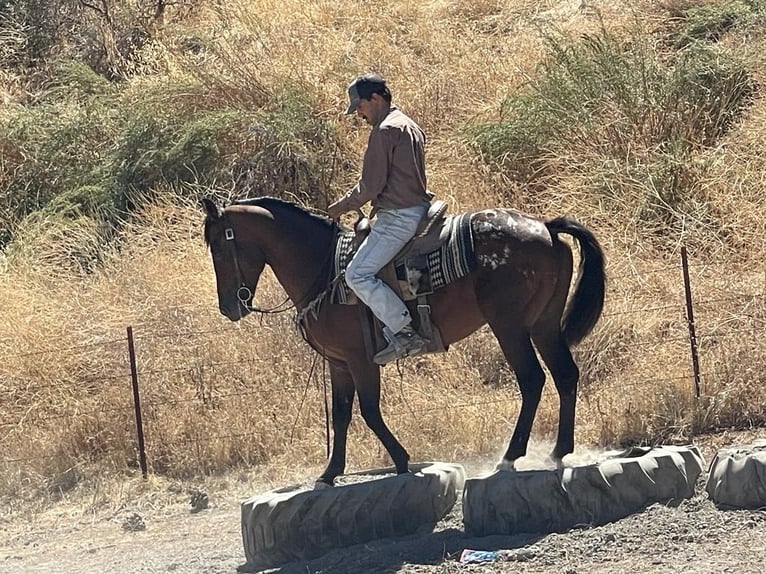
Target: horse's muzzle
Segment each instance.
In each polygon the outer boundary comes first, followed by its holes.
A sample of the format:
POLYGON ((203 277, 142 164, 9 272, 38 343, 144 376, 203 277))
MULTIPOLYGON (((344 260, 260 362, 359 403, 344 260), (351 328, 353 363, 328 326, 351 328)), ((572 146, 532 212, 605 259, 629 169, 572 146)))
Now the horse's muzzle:
POLYGON ((223 300, 219 304, 219 309, 220 313, 229 319, 234 322, 238 321, 251 313, 249 304, 238 299, 235 299, 224 302, 223 300))

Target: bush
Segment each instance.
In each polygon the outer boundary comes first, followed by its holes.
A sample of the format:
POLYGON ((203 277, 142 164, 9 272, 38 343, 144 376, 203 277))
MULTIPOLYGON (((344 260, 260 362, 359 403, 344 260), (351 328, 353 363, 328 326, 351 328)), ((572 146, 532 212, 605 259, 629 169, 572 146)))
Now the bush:
POLYGON ((55 68, 44 92, 38 95, 35 105, 12 107, 0 121, 0 147, 5 151, 0 166, 0 189, 4 189, 2 221, 6 230, 0 238, 0 246, 10 239, 15 224, 32 212, 45 206, 54 198, 65 191, 83 186, 102 183, 99 168, 103 160, 104 145, 110 140, 113 126, 111 107, 116 104, 115 93, 111 85, 81 64, 69 62, 55 68))
POLYGON ((578 173, 587 180, 597 176, 601 183, 592 187, 603 192, 593 198, 600 206, 604 197, 615 199, 613 207, 632 210, 624 214, 623 220, 639 220, 657 229, 675 230, 674 219, 682 219, 689 208, 697 221, 700 201, 692 196, 703 169, 694 158, 704 149, 713 147, 739 117, 756 86, 744 66, 716 46, 696 42, 671 55, 661 53, 645 34, 634 33, 624 42, 602 27, 598 33, 573 40, 563 36, 547 36, 547 52, 538 77, 518 92, 507 97, 502 104, 502 117, 499 122, 474 124, 466 128, 467 140, 483 159, 504 172, 509 178, 526 184, 552 180, 567 173, 578 173), (626 203, 624 197, 636 197, 636 202, 626 203))
MULTIPOLYGON (((125 84, 113 84, 84 64, 70 61, 57 64, 32 105, 12 107, 0 120, 0 193, 2 197, 0 246, 10 243, 18 225, 24 222, 26 242, 31 233, 44 229, 28 218, 37 211, 44 210, 43 220, 76 205, 78 214, 93 218, 102 240, 115 234, 103 226, 117 228, 136 206, 160 193, 188 194, 192 183, 204 189, 214 185, 232 189, 235 195, 268 195, 326 203, 326 184, 335 165, 335 129, 332 123, 315 113, 310 97, 299 85, 283 85, 269 92, 274 95, 263 107, 254 111, 229 106, 209 95, 208 88, 187 80, 156 82, 140 80, 125 84)), ((69 215, 57 220, 63 228, 75 219, 69 215)))
POLYGON ((250 118, 242 149, 232 163, 231 176, 239 193, 250 196, 269 195, 304 202, 310 205, 326 205, 328 201, 328 187, 340 153, 335 124, 315 114, 307 93, 298 86, 287 84, 276 91, 272 104, 250 118))
POLYGON ((698 41, 707 41, 714 42, 719 40, 728 32, 736 28, 750 28, 763 23, 766 16, 766 2, 762 0, 734 0, 729 2, 707 4, 691 3, 684 3, 679 6, 671 6, 669 10, 671 17, 675 22, 675 29, 672 35, 673 43, 676 47, 682 47, 698 41))
POLYGON ((540 76, 519 92, 509 96, 502 102, 500 122, 471 125, 466 131, 471 143, 486 159, 500 163, 512 173, 525 174, 529 169, 521 162, 541 160, 549 150, 573 144, 608 152, 612 157, 624 157, 637 147, 641 150, 682 140, 692 147, 710 145, 725 132, 741 111, 755 85, 742 65, 713 47, 696 43, 679 53, 673 62, 668 63, 636 34, 629 42, 622 42, 602 27, 600 34, 571 41, 561 37, 547 37, 548 54, 542 64, 540 76))
POLYGON ((151 192, 159 183, 174 185, 191 182, 209 185, 216 180, 217 171, 220 167, 220 150, 217 142, 241 120, 242 113, 236 111, 204 112, 192 117, 160 114, 157 110, 145 109, 136 111, 124 118, 124 124, 112 150, 108 172, 115 187, 115 192, 123 209, 130 210, 133 204, 151 192))

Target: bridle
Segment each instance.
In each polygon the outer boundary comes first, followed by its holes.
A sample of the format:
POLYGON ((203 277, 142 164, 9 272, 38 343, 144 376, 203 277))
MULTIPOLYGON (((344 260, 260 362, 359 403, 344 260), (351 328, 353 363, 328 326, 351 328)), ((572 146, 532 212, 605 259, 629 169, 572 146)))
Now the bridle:
MULTIPOLYGON (((291 301, 289 295, 280 303, 270 308, 266 309, 252 305, 251 302, 254 298, 254 293, 247 285, 240 267, 234 228, 227 221, 227 225, 224 229, 224 236, 226 241, 230 242, 233 253, 233 260, 236 274, 239 281, 239 286, 236 293, 237 298, 241 305, 247 310, 251 312, 256 312, 264 314, 275 314, 287 311, 296 307, 295 303, 291 301)), ((317 288, 322 280, 322 272, 320 271, 318 277, 299 301, 302 301, 317 288)), ((331 241, 328 257, 330 263, 334 255, 335 247, 335 243, 331 241)), ((333 225, 333 232, 338 224, 334 220, 333 225)))
POLYGON ((240 268, 239 262, 238 251, 233 227, 228 226, 224 230, 224 236, 226 241, 230 243, 233 253, 233 260, 236 274, 239 281, 239 286, 236 293, 237 298, 241 305, 247 310, 251 312, 258 312, 264 314, 274 314, 283 312, 291 309, 295 307, 294 303, 290 302, 289 296, 283 301, 277 305, 267 309, 251 305, 254 298, 254 292, 247 286, 240 268))

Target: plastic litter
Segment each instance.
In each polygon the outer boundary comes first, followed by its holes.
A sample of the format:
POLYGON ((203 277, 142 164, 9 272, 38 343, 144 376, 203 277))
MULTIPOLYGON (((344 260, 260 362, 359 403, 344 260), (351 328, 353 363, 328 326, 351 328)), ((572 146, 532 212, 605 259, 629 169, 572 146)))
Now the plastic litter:
POLYGON ((492 562, 502 557, 503 551, 486 551, 480 550, 464 549, 461 554, 460 559, 460 563, 464 564, 492 562))
POLYGON ((460 557, 460 563, 466 564, 473 563, 483 563, 496 561, 525 562, 532 560, 536 557, 537 553, 533 548, 523 548, 514 550, 507 549, 491 551, 467 549, 463 550, 460 557))

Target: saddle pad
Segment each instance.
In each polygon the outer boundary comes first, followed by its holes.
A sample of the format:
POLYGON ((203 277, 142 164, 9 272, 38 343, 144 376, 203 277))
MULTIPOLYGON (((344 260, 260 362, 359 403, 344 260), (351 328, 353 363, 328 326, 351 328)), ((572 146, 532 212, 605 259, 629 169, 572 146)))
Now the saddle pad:
POLYGON ((471 230, 471 213, 464 213, 451 218, 450 223, 449 238, 447 242, 441 245, 439 249, 429 253, 427 257, 428 269, 431 275, 431 282, 433 290, 439 289, 471 272, 476 266, 476 260, 474 250, 473 238, 471 230))
MULTIPOLYGON (((471 230, 471 213, 467 212, 449 218, 449 239, 438 248, 427 255, 427 267, 431 277, 431 284, 434 291, 441 288, 455 280, 466 275, 476 267, 473 238, 471 230)), ((353 256, 352 245, 355 235, 353 231, 345 231, 339 235, 335 252, 333 273, 335 277, 341 275, 353 256)), ((348 304, 352 294, 344 279, 335 283, 335 288, 331 294, 331 302, 338 304, 348 304)))

